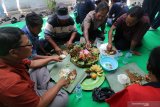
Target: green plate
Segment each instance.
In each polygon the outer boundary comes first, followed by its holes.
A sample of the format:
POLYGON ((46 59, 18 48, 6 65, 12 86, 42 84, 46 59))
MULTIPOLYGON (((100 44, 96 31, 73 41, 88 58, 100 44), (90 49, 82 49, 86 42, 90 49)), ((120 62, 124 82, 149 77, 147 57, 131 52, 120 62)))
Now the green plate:
POLYGON ((99 76, 95 79, 97 80, 93 80, 92 78, 86 78, 81 84, 82 89, 85 90, 92 90, 97 87, 98 87, 104 82, 105 78, 104 76, 99 77, 99 76))

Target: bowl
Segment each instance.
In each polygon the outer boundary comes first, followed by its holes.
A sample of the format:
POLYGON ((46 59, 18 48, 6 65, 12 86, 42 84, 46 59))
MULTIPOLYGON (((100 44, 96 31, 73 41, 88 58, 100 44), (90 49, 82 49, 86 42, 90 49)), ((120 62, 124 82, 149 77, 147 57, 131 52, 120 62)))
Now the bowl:
POLYGON ((105 56, 101 57, 100 58, 100 64, 104 70, 112 72, 111 71, 117 70, 116 69, 118 68, 118 64, 117 60, 111 57, 105 56))

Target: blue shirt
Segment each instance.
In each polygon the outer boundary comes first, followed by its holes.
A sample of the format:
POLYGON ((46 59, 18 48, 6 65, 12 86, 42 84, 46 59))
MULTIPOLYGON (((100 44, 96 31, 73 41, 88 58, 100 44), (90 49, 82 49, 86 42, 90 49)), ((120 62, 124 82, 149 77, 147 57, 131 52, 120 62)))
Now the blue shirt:
POLYGON ((29 58, 32 59, 36 54, 37 56, 37 49, 38 49, 40 45, 39 36, 37 35, 33 35, 30 31, 27 26, 24 26, 22 29, 23 31, 31 42, 33 46, 32 47, 32 56, 29 58))
POLYGON ((113 18, 117 19, 119 17, 123 14, 126 13, 129 9, 127 5, 121 2, 117 2, 113 4, 109 12, 109 18, 113 18), (112 16, 113 14, 114 16, 115 17, 112 16))
POLYGON ((78 16, 77 16, 79 19, 79 23, 82 23, 86 16, 89 12, 95 9, 95 6, 92 0, 81 0, 78 2, 77 0, 77 4, 76 7, 78 16))

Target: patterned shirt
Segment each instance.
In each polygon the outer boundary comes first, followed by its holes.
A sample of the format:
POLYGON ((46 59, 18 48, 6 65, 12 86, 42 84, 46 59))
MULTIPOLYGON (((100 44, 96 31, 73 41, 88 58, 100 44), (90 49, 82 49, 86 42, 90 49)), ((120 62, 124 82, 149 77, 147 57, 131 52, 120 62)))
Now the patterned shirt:
POLYGON ((106 14, 106 18, 105 16, 101 21, 96 20, 95 18, 95 14, 96 14, 95 10, 91 11, 90 11, 85 18, 82 24, 82 28, 86 27, 84 26, 89 26, 90 29, 95 30, 96 30, 104 24, 105 24, 107 16, 106 14))
POLYGON ((70 16, 67 22, 66 21, 65 25, 61 25, 58 18, 56 14, 52 16, 48 18, 48 19, 45 29, 44 33, 48 35, 49 36, 56 38, 66 38, 68 35, 69 34, 76 31, 74 24, 74 21, 70 16))

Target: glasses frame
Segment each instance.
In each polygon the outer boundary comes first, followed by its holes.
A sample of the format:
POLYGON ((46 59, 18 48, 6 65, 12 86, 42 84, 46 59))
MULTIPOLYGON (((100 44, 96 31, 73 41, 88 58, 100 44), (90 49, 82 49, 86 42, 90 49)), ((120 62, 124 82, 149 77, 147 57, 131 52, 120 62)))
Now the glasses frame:
POLYGON ((18 47, 18 48, 21 47, 33 46, 31 45, 33 44, 27 44, 29 45, 19 46, 18 47))

